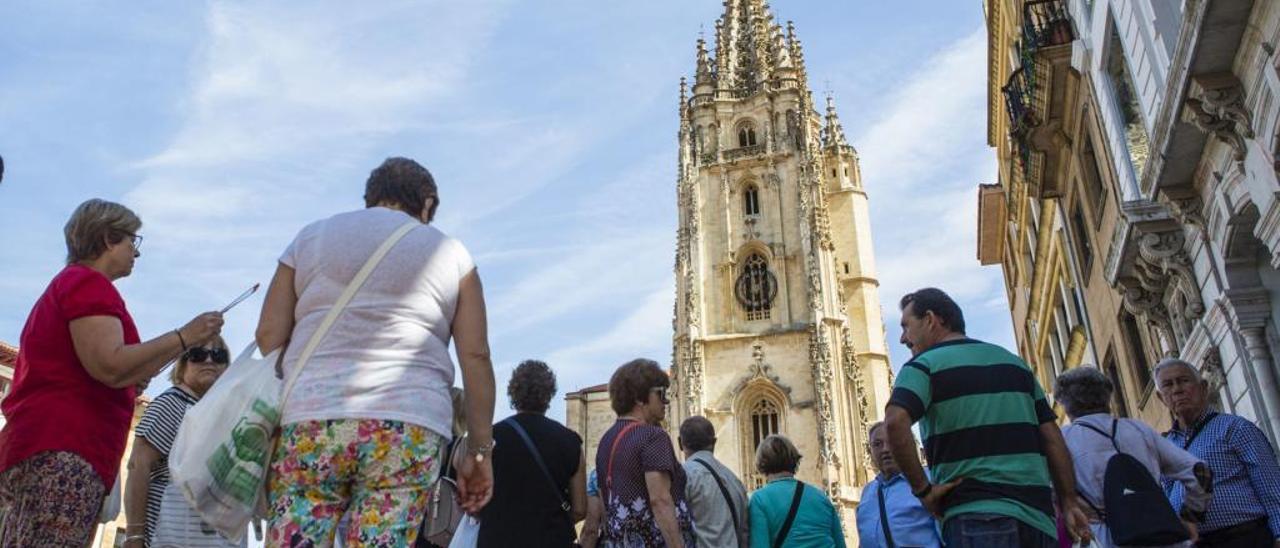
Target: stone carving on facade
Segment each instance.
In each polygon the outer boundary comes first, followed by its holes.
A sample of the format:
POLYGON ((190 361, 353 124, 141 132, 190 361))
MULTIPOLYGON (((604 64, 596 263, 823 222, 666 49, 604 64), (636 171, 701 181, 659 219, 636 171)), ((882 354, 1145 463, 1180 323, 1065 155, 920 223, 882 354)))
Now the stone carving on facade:
POLYGON ((1181 227, 1174 227, 1168 230, 1141 234, 1138 239, 1138 255, 1130 267, 1130 275, 1118 278, 1117 283, 1122 292, 1124 307, 1133 315, 1144 319, 1159 331, 1166 344, 1166 351, 1177 351, 1188 336, 1195 322, 1204 315, 1205 309, 1185 245, 1185 234, 1181 227))
POLYGON ((1194 77, 1191 95, 1185 102, 1187 118, 1200 129, 1218 139, 1232 148, 1234 159, 1240 166, 1243 172, 1243 164, 1247 151, 1247 140, 1255 137, 1250 122, 1251 117, 1246 107, 1244 90, 1238 79, 1232 73, 1217 73, 1194 77))
MULTIPOLYGON (((833 413, 831 347, 822 321, 815 321, 809 327, 809 356, 814 382, 815 399, 817 404, 816 414, 818 419, 819 461, 822 465, 839 468, 841 464, 836 450, 834 437, 836 429, 833 413)), ((829 477, 827 488, 832 497, 838 495, 838 479, 829 477)))
POLYGON ((1219 348, 1215 346, 1210 346, 1207 351, 1200 365, 1200 372, 1203 379, 1208 384, 1208 395, 1211 405, 1215 408, 1222 410, 1221 392, 1227 383, 1219 348))
POLYGON ((863 467, 867 469, 869 476, 873 469, 867 429, 870 412, 870 406, 864 376, 854 351, 850 330, 847 325, 841 326, 842 365, 844 374, 854 388, 854 397, 856 402, 858 415, 857 419, 854 423, 854 435, 861 450, 858 457, 863 467))
POLYGON ((1172 217, 1182 224, 1187 225, 1193 225, 1205 229, 1207 226, 1203 213, 1203 202, 1199 196, 1189 196, 1187 197, 1172 199, 1166 199, 1167 206, 1172 217))

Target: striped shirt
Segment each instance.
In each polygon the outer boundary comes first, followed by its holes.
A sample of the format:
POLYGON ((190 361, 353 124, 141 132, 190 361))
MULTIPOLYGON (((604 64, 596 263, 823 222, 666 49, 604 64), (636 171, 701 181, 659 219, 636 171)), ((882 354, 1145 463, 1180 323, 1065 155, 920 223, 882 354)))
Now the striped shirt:
POLYGON ((163 495, 170 482, 170 475, 168 465, 168 457, 182 421, 188 409, 196 403, 196 398, 178 387, 171 387, 153 400, 144 412, 135 430, 137 437, 143 438, 161 454, 161 458, 155 464, 151 471, 147 495, 146 518, 146 545, 150 547, 150 540, 154 535, 160 512, 163 495))
POLYGON ((948 496, 944 521, 961 514, 991 513, 1013 517, 1038 529, 1053 538, 1057 536, 1049 473, 1038 426, 1056 419, 1035 376, 1022 359, 998 346, 967 338, 940 343, 917 355, 900 370, 889 403, 905 409, 920 429, 934 482, 941 484, 957 479, 965 479, 948 496))
MULTIPOLYGON (((1250 421, 1236 415, 1206 411, 1191 430, 1173 429, 1165 434, 1167 439, 1206 463, 1213 474, 1213 496, 1208 505, 1200 530, 1202 535, 1265 517, 1274 539, 1280 539, 1280 469, 1275 452, 1262 431, 1250 421)), ((1165 490, 1175 508, 1179 508, 1188 497, 1182 484, 1165 479, 1165 490)))

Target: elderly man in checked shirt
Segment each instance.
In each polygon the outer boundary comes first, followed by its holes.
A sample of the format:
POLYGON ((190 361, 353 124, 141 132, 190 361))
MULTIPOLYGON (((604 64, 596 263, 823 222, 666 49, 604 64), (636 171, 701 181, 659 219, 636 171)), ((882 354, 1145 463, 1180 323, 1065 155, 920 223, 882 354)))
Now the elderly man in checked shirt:
MULTIPOLYGON (((1157 364, 1154 371, 1158 396, 1173 414, 1174 426, 1165 436, 1207 464, 1211 471, 1213 496, 1200 527, 1198 546, 1250 547, 1269 548, 1280 547, 1280 469, 1275 452, 1261 430, 1244 418, 1210 409, 1208 403, 1208 386, 1194 366, 1182 360, 1167 359, 1157 364)), ((1184 497, 1182 484, 1165 481, 1165 490, 1175 508, 1181 507, 1184 497)))

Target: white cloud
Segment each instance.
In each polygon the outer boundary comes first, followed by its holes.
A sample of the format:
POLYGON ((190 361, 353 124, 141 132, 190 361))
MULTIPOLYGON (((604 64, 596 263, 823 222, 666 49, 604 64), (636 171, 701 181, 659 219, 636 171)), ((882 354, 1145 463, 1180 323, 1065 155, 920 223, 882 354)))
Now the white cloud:
MULTIPOLYGON (((882 298, 887 311, 893 311, 899 296, 921 287, 934 286, 947 290, 973 318, 996 319, 991 325, 1007 325, 1007 308, 990 304, 1004 299, 999 268, 980 266, 976 259, 976 184, 994 180, 996 168, 994 154, 986 144, 986 31, 980 28, 960 40, 943 48, 901 83, 879 117, 854 141, 860 152, 864 178, 870 196, 882 298)), ((1005 340, 1004 333, 974 334, 980 337, 1005 340)), ((892 327, 897 317, 892 312, 885 319, 892 327)), ((891 351, 897 355, 904 349, 891 343, 891 351)))

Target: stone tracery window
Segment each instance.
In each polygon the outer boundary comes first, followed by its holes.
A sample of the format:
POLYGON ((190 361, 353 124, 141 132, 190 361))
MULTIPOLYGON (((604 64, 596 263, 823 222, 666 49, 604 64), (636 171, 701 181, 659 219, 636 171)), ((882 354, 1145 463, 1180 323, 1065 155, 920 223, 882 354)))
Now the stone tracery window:
POLYGON ((738 125, 738 141, 739 147, 745 147, 757 145, 757 138, 755 126, 749 122, 744 122, 738 125))
POLYGON ((740 305, 745 309, 748 321, 769 319, 772 302, 776 296, 778 288, 776 277, 769 271, 767 262, 763 256, 758 253, 753 253, 743 262, 743 267, 735 284, 735 295, 740 305))
MULTIPOLYGON (((753 463, 756 450, 764 439, 770 435, 780 433, 780 406, 770 398, 761 397, 751 405, 748 411, 750 436, 747 440, 750 444, 744 452, 753 463)), ((749 482, 753 490, 764 486, 765 480, 764 476, 756 471, 750 475, 749 482)), ((754 466, 747 468, 753 470, 754 466)))
POLYGON ((743 193, 744 199, 744 214, 748 216, 760 215, 759 194, 758 188, 754 184, 746 186, 743 193))

